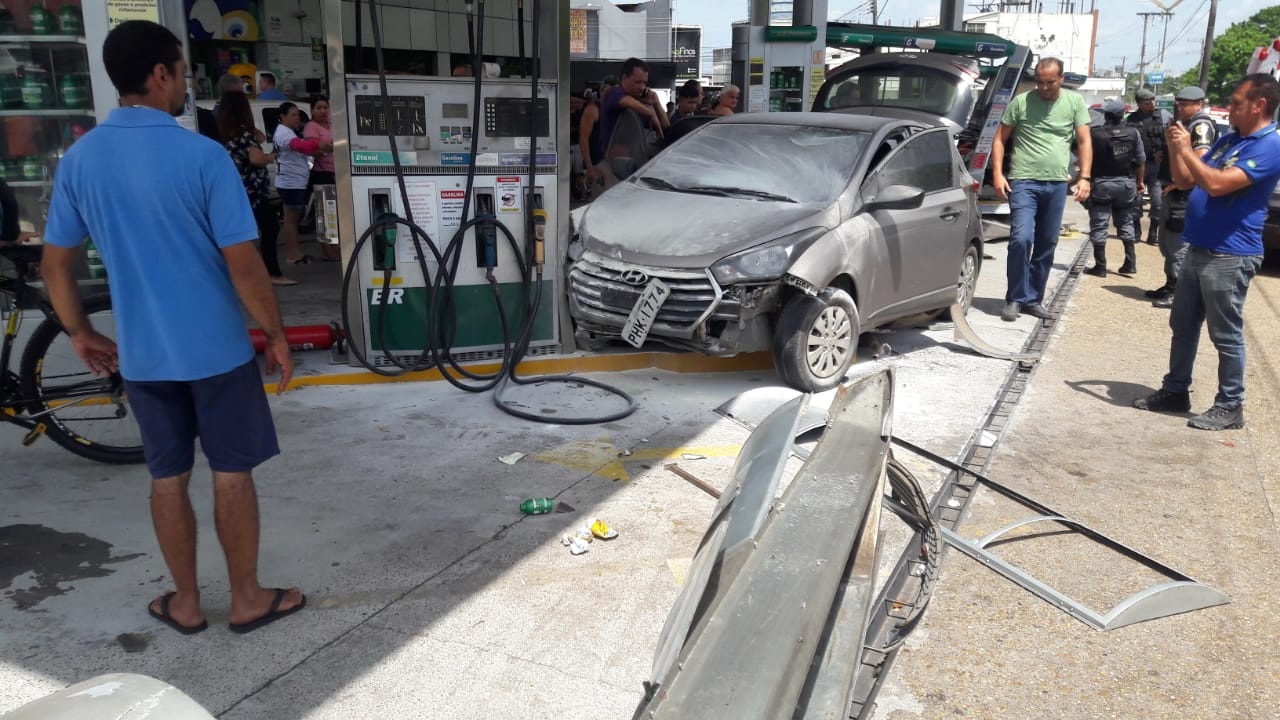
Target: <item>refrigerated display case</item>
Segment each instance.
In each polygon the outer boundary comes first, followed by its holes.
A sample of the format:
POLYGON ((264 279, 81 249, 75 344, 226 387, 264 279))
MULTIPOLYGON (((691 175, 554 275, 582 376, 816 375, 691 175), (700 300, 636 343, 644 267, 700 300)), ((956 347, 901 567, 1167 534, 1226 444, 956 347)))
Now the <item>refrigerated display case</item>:
POLYGON ((34 240, 43 233, 54 175, 59 162, 73 142, 94 127, 96 121, 84 25, 78 1, 40 0, 0 0, 0 57, 0 122, 4 123, 0 139, 3 178, 18 198, 20 230, 34 240), (50 5, 58 2, 56 12, 50 5))

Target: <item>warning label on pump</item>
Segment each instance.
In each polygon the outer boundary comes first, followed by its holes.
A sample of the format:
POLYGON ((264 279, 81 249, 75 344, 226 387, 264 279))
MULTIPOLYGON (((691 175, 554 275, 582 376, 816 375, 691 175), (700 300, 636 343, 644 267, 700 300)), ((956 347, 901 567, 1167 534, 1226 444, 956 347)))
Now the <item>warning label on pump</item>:
MULTIPOLYGON (((436 184, 432 181, 410 181, 405 184, 413 223, 417 225, 434 241, 439 235, 436 213, 436 184)), ((417 248, 407 227, 401 226, 396 240, 397 260, 399 264, 409 265, 417 262, 417 248)))
POLYGON ((445 227, 459 227, 462 222, 462 217, 465 204, 465 190, 441 190, 439 194, 440 216, 440 226, 445 227))
POLYGON ((520 177, 497 177, 495 183, 495 192, 499 213, 518 213, 522 211, 521 190, 520 177))

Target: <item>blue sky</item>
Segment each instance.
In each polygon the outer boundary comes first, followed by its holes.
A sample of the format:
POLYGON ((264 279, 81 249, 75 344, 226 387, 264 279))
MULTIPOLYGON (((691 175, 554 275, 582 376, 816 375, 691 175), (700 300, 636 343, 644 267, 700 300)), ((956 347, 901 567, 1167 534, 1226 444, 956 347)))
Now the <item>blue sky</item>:
MULTIPOLYGON (((1142 20, 1136 12, 1159 12, 1160 8, 1147 0, 1096 0, 1100 11, 1098 45, 1095 63, 1100 67, 1111 67, 1119 64, 1125 56, 1130 70, 1136 68, 1142 30, 1142 20)), ((730 45, 730 26, 733 21, 746 19, 748 0, 674 0, 676 22, 680 24, 701 25, 704 29, 704 56, 709 58, 711 49, 730 45)), ((1168 29, 1170 41, 1166 50, 1165 65, 1167 70, 1177 72, 1188 69, 1198 62, 1210 0, 1183 0, 1173 10, 1168 29)), ((910 25, 922 18, 939 16, 939 0, 879 0, 882 20, 895 25, 910 25)), ((1219 0, 1215 36, 1234 23, 1244 20, 1264 7, 1280 4, 1280 0, 1219 0)), ((829 17, 834 18, 870 4, 865 0, 828 0, 829 17)), ((1162 24, 1154 17, 1148 32, 1148 62, 1153 55, 1153 43, 1158 46, 1162 24)), ((869 13, 854 12, 848 19, 855 22, 869 22, 869 13)), ((1045 9, 1058 7, 1058 0, 1044 0, 1045 9)), ((1167 8, 1174 0, 1161 0, 1167 8)), ((1083 0, 1086 9, 1091 0, 1083 0)), ((973 3, 965 2, 967 11, 973 3)))

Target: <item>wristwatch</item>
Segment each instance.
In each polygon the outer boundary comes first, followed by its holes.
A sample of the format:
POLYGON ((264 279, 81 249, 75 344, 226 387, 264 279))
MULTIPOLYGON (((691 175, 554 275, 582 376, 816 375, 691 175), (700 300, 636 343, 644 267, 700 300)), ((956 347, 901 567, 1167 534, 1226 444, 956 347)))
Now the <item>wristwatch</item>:
POLYGON ((1081 176, 1077 179, 1085 181, 1092 182, 1092 178, 1088 176, 1081 176))

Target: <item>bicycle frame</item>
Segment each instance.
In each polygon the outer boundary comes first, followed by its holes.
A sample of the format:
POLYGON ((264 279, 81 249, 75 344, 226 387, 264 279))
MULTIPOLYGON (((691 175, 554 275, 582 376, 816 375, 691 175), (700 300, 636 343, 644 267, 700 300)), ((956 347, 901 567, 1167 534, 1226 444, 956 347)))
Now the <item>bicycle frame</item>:
POLYGON ((103 379, 98 378, 60 388, 56 391, 29 398, 21 396, 21 379, 9 368, 20 323, 22 309, 33 305, 40 310, 46 321, 58 322, 55 310, 46 296, 26 283, 23 277, 26 269, 22 263, 15 262, 17 269, 16 277, 9 279, 0 278, 0 295, 11 297, 13 306, 6 320, 4 336, 0 348, 0 419, 38 433, 44 432, 41 418, 65 407, 92 401, 100 402, 122 392, 121 383, 118 376, 108 379, 109 387, 103 388, 103 379), (53 406, 32 414, 28 408, 35 403, 53 406))

